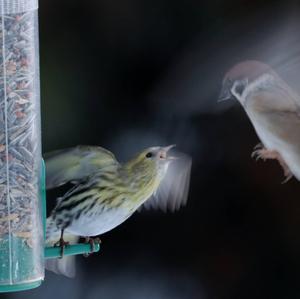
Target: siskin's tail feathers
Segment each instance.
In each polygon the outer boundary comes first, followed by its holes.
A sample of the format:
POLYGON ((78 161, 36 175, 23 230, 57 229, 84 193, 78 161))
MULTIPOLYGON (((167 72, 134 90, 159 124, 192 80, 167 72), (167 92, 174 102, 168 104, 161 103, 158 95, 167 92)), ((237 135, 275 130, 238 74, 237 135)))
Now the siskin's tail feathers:
MULTIPOLYGON (((76 272, 75 261, 75 256, 65 256, 57 259, 47 259, 45 263, 45 267, 46 269, 55 273, 64 275, 68 277, 74 277, 76 272)), ((60 236, 60 231, 55 224, 51 216, 47 219, 46 242, 46 246, 49 247, 53 246, 59 240, 60 236)), ((64 241, 71 243, 69 244, 74 244, 78 242, 78 237, 64 232, 64 241)))

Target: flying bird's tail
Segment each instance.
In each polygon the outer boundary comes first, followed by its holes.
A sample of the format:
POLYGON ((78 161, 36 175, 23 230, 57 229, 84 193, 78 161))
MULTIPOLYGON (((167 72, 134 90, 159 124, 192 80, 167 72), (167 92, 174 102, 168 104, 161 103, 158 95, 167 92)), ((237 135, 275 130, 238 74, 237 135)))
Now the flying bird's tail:
MULTIPOLYGON (((55 273, 64 275, 68 277, 74 277, 76 272, 75 263, 75 256, 65 256, 61 258, 51 259, 46 260, 45 265, 46 269, 55 273)), ((55 223, 50 215, 47 220, 46 240, 45 242, 47 247, 53 246, 57 243, 60 238, 61 233, 55 224, 55 223)), ((64 241, 71 243, 69 244, 74 244, 78 242, 78 237, 68 233, 64 233, 64 241)))

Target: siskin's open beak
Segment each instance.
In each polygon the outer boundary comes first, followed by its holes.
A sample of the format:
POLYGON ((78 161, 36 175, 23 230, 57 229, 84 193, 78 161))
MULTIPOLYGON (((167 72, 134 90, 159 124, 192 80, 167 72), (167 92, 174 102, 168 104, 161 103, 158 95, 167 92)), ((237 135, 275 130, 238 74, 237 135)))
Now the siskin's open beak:
POLYGON ((164 147, 163 147, 160 153, 160 158, 163 159, 171 160, 175 160, 178 158, 174 156, 168 156, 167 154, 169 150, 170 150, 176 146, 175 144, 171 145, 168 146, 164 147))
POLYGON ((177 146, 175 145, 177 144, 173 144, 165 147, 163 147, 163 149, 166 153, 171 149, 177 146))

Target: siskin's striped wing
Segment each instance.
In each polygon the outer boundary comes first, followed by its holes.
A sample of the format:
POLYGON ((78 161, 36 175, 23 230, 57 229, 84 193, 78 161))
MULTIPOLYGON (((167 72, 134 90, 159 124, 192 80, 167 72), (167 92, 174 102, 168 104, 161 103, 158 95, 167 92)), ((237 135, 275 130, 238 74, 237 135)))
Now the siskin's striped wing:
POLYGON ((144 203, 143 207, 147 209, 160 209, 164 211, 170 211, 174 212, 186 204, 188 197, 192 161, 191 157, 185 154, 177 152, 174 156, 178 159, 172 161, 168 167, 167 173, 162 181, 159 186, 156 192, 144 203))
POLYGON ((105 169, 114 168, 119 167, 119 163, 111 152, 99 146, 79 146, 67 149, 59 150, 45 154, 46 170, 46 188, 51 189, 62 185, 68 182, 77 182, 83 180, 89 176, 93 175, 95 173, 105 169))

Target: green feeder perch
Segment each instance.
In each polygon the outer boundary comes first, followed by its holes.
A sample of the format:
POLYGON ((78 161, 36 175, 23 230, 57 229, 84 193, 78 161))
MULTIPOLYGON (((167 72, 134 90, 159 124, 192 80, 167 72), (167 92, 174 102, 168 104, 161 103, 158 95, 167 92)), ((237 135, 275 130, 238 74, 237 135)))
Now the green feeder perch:
MULTIPOLYGON (((41 153, 39 73, 38 31, 37 12, 38 4, 37 0, 0 0, 0 292, 8 292, 24 290, 34 288, 40 285, 44 278, 44 264, 45 258, 60 258, 60 248, 44 248, 44 231, 46 216, 44 168, 41 153)), ((89 244, 78 244, 67 246, 64 251, 64 255, 90 253, 91 249, 89 244)), ((99 251, 99 244, 95 244, 94 251, 99 251)))

